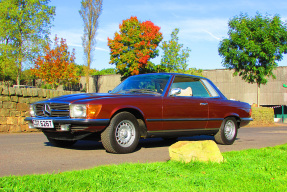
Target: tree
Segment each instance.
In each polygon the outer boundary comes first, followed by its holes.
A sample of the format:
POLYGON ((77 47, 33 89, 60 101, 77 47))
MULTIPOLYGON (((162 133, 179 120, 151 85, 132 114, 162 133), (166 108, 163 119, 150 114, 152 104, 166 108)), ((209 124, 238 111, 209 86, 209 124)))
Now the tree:
POLYGON ((92 52, 96 43, 96 38, 95 40, 96 33, 98 26, 98 19, 101 13, 102 9, 102 0, 82 0, 81 5, 81 9, 79 12, 84 22, 84 35, 82 38, 82 42, 84 49, 84 53, 86 57, 86 61, 87 65, 86 68, 86 88, 87 94, 89 91, 89 75, 90 67, 92 59, 92 52))
POLYGON ((51 21, 55 13, 55 7, 48 5, 49 0, 1 0, 0 3, 0 57, 2 72, 9 70, 13 70, 13 72, 16 76, 17 84, 20 84, 21 75, 22 67, 23 63, 28 61, 32 62, 35 57, 41 52, 42 48, 46 45, 48 40, 49 30, 51 26, 51 21))
POLYGON ((178 38, 177 36, 179 32, 179 28, 175 28, 171 35, 171 39, 169 42, 165 41, 162 44, 161 49, 162 49, 164 53, 161 60, 161 70, 163 70, 167 72, 175 72, 184 73, 187 69, 188 63, 187 65, 187 60, 189 56, 190 51, 191 51, 188 47, 184 49, 181 48, 183 48, 183 44, 179 44, 178 42, 178 38))
POLYGON ((94 72, 92 75, 111 75, 116 74, 116 69, 114 68, 106 68, 108 69, 103 69, 99 71, 94 72))
POLYGON ((224 39, 220 42, 219 53, 223 58, 223 66, 230 69, 234 69, 234 75, 242 76, 242 79, 249 83, 256 83, 258 86, 258 90, 257 105, 260 106, 260 86, 267 83, 267 77, 276 78, 272 71, 278 66, 277 61, 282 61, 283 55, 287 53, 287 32, 286 23, 283 23, 278 15, 271 17, 267 16, 263 17, 258 12, 254 18, 242 14, 233 18, 233 19, 229 21, 229 39, 224 39))
POLYGON ((110 54, 110 64, 115 64, 118 71, 122 76, 124 78, 128 77, 128 76, 140 74, 153 71, 153 64, 149 60, 158 56, 158 52, 157 48, 162 39, 162 33, 158 31, 161 29, 150 21, 140 22, 136 17, 132 17, 129 19, 125 20, 119 25, 120 31, 115 33, 114 39, 108 38, 108 45, 111 51, 110 54))
POLYGON ((43 56, 39 56, 35 61, 35 66, 32 70, 34 75, 42 79, 47 83, 52 85, 53 88, 55 88, 61 84, 65 85, 69 83, 77 83, 79 79, 79 76, 77 76, 77 68, 74 63, 75 57, 74 49, 71 54, 68 50, 68 47, 65 40, 61 38, 60 42, 56 35, 55 40, 54 46, 53 50, 48 44, 44 49, 45 55, 43 56))

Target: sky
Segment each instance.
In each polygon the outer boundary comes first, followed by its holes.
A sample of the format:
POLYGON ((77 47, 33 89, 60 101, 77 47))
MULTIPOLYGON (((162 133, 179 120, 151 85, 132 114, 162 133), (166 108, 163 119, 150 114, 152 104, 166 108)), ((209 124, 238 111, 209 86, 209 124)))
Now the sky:
MULTIPOLYGON (((164 35, 162 42, 170 40, 170 35, 175 28, 179 28, 178 38, 183 47, 188 47, 191 51, 188 61, 188 68, 207 69, 223 69, 222 60, 218 53, 218 47, 221 40, 228 37, 228 21, 234 17, 238 16, 242 13, 247 13, 250 17, 254 17, 257 12, 265 16, 267 14, 272 16, 279 15, 282 21, 287 22, 287 0, 219 0, 221 1, 207 0, 201 1, 195 0, 103 0, 102 11, 99 20, 96 41, 96 47, 93 53, 93 61, 90 68, 101 70, 107 68, 115 68, 115 65, 109 64, 110 58, 110 51, 107 45, 107 38, 114 38, 114 34, 119 31, 119 25, 124 20, 128 19, 132 16, 136 16, 140 22, 150 21, 161 28, 160 32, 164 35)), ((51 39, 53 40, 55 36, 66 39, 69 49, 75 49, 76 63, 84 66, 85 62, 82 44, 82 38, 84 29, 82 19, 79 13, 81 6, 81 0, 51 0, 49 4, 56 7, 56 13, 51 30, 51 39)), ((160 64, 160 60, 163 52, 159 47, 160 54, 157 58, 150 60, 156 64, 160 64)), ((287 55, 285 55, 283 61, 279 62, 279 66, 287 66, 287 55)))

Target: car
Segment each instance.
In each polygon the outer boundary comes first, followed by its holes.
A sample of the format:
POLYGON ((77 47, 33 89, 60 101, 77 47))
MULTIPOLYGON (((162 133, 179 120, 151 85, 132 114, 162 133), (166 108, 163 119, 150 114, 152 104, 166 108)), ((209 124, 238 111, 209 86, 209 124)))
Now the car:
POLYGON ((116 153, 130 153, 134 151, 138 145, 140 138, 161 137, 165 139, 175 139, 179 137, 184 137, 196 135, 212 135, 217 143, 229 145, 233 144, 236 138, 238 129, 252 121, 251 114, 251 107, 248 103, 232 100, 228 100, 212 82, 208 79, 203 77, 176 73, 152 73, 132 76, 126 79, 114 89, 108 93, 85 93, 66 95, 37 102, 30 105, 30 117, 25 118, 28 123, 30 128, 40 129, 54 146, 65 147, 70 147, 79 140, 84 139, 93 139, 101 141, 107 152, 116 153))

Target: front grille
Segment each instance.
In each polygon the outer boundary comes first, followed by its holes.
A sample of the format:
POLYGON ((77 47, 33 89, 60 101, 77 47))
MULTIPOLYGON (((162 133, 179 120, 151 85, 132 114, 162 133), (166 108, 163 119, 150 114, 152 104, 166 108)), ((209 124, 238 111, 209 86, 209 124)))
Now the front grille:
POLYGON ((46 116, 55 117, 68 117, 69 115, 69 104, 55 103, 40 103, 35 105, 36 115, 39 116, 43 116, 48 117, 46 116), (46 104, 46 109, 45 107, 46 104))

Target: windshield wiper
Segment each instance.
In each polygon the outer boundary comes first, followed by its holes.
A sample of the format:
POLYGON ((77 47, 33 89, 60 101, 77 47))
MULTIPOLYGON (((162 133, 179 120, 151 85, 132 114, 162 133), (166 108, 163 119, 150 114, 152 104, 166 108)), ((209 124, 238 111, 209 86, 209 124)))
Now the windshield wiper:
POLYGON ((151 89, 134 89, 132 90, 127 91, 130 93, 147 93, 160 94, 156 91, 151 89))

